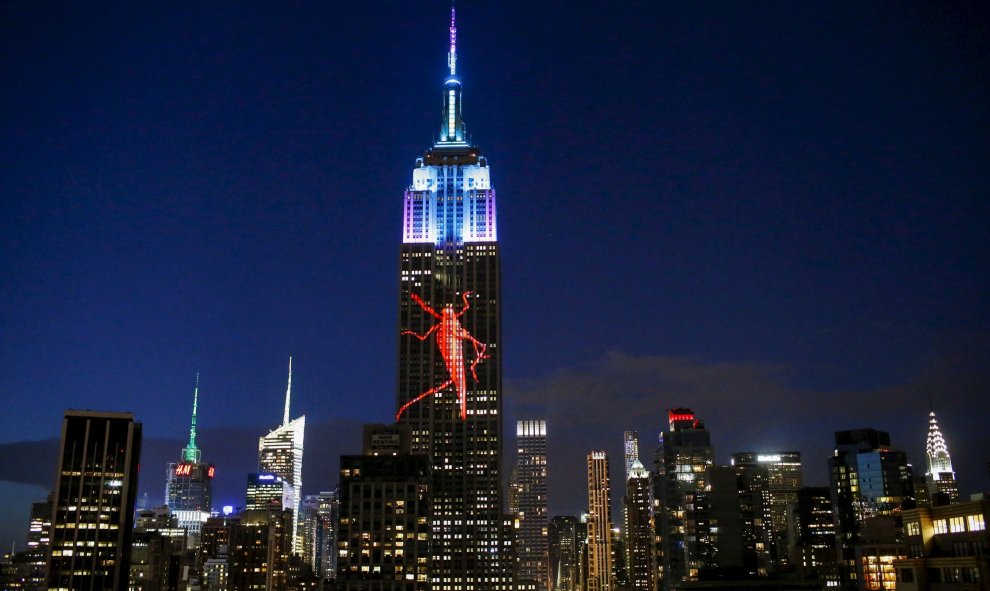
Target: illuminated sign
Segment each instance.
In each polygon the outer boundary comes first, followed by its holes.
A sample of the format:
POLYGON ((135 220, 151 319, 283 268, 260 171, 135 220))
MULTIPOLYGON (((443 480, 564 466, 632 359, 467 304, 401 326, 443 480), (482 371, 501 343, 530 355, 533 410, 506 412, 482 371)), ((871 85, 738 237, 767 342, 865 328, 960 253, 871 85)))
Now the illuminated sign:
POLYGON ((454 306, 449 304, 443 308, 442 313, 438 313, 424 302, 417 294, 411 294, 411 298, 427 313, 440 321, 422 335, 409 330, 404 330, 400 334, 413 336, 424 342, 431 334, 436 333, 435 339, 446 366, 449 376, 447 381, 426 391, 404 404, 397 413, 396 422, 400 419, 404 411, 415 403, 452 385, 455 389, 460 410, 460 418, 465 421, 467 416, 466 401, 466 378, 464 348, 460 341, 468 340, 474 346, 475 358, 471 363, 469 368, 473 378, 477 383, 476 367, 482 359, 489 358, 485 354, 487 345, 477 340, 465 329, 461 326, 459 319, 469 308, 468 297, 469 291, 462 294, 464 305, 459 312, 455 311, 454 306))
POLYGON ((224 505, 222 509, 223 515, 228 516, 234 513, 234 506, 228 505, 224 505))
POLYGON ((258 480, 265 481, 271 481, 276 479, 276 475, 272 474, 259 474, 258 476, 258 480))
POLYGON ((208 467, 207 472, 207 476, 212 479, 215 475, 215 467, 211 465, 211 466, 208 467))
POLYGON ((192 473, 193 464, 185 463, 181 463, 176 466, 175 471, 175 476, 188 476, 192 473))
POLYGON ((771 455, 757 455, 757 462, 781 462, 781 456, 777 454, 771 455))

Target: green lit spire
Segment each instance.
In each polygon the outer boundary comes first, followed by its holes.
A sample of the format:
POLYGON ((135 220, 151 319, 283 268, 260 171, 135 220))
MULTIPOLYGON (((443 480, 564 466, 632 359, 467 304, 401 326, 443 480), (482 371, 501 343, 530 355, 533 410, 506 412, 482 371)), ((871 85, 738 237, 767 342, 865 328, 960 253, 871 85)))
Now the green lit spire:
POLYGON ((185 462, 199 463, 201 458, 201 452, 196 445, 196 435, 197 417, 198 397, 199 375, 197 371, 194 392, 194 396, 193 407, 190 430, 190 437, 188 445, 183 449, 182 458, 185 462))

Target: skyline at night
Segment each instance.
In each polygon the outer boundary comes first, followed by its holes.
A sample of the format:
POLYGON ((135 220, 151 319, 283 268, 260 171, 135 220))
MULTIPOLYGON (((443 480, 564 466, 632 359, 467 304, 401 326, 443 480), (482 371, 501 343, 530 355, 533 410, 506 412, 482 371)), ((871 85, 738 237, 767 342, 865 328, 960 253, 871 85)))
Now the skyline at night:
MULTIPOLYGON (((511 3, 459 5, 456 75, 464 78, 464 132, 459 111, 439 129, 438 81, 453 75, 440 2, 426 7, 353 6, 343 23, 330 7, 187 7, 183 14, 162 8, 4 7, 3 64, 3 138, 0 387, 6 411, 0 419, 1 541, 22 543, 32 505, 53 489, 59 424, 66 408, 130 412, 144 427, 138 497, 162 503, 162 469, 188 443, 216 466, 213 507, 244 504, 244 476, 257 470, 258 437, 288 404, 283 363, 289 356, 293 411, 306 418, 305 487, 295 499, 335 487, 339 455, 359 452, 361 425, 394 420, 401 346, 426 354, 438 346, 431 339, 396 345, 396 330, 429 331, 428 306, 468 305, 468 294, 419 304, 396 287, 396 250, 420 247, 397 204, 415 156, 448 140, 492 156, 501 199, 497 256, 504 269, 490 329, 475 328, 485 313, 475 300, 465 328, 499 355, 465 346, 467 366, 494 384, 501 421, 546 420, 550 516, 586 511, 586 456, 595 449, 611 455, 613 498, 622 498, 624 431, 638 431, 640 459, 648 469, 670 408, 689 407, 705 418, 717 464, 745 451, 800 450, 807 484, 825 485, 834 432, 868 427, 886 431, 920 476, 926 472, 929 411, 934 408, 961 496, 990 489, 985 419, 990 413, 987 225, 990 220, 990 75, 981 64, 990 49, 987 8, 980 6, 643 6, 608 13, 511 3), (190 435, 189 392, 198 371, 193 429, 190 435)), ((454 383, 463 421, 476 394, 454 383)), ((500 470, 512 465, 514 441, 504 437, 500 470)), ((487 222, 495 239, 493 190, 487 222)))

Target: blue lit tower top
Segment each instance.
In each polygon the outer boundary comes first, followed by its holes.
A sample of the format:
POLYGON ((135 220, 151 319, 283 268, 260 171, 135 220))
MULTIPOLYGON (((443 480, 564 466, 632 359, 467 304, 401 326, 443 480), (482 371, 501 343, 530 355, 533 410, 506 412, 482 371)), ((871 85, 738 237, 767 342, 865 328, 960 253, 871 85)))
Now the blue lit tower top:
POLYGON ((201 458, 201 452, 196 445, 197 414, 198 400, 198 394, 199 374, 197 371, 194 392, 194 398, 190 430, 190 436, 188 445, 183 449, 182 456, 182 460, 186 462, 199 463, 201 458))
POLYGON ((444 82, 443 109, 440 137, 422 158, 417 159, 412 184, 405 193, 403 233, 403 243, 461 244, 467 242, 493 242, 497 241, 495 195, 486 158, 480 154, 480 150, 469 142, 462 116, 462 83, 456 68, 456 13, 452 6, 449 32, 450 44, 447 59, 449 73, 444 82))

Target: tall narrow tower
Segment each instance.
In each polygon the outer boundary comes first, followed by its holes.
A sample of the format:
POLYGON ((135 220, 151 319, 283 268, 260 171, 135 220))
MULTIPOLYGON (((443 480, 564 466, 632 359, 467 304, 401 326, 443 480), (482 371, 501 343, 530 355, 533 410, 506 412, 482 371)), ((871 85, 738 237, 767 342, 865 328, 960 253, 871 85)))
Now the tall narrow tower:
POLYGON ((199 374, 197 373, 196 378, 188 445, 182 450, 179 462, 169 462, 166 466, 166 504, 172 514, 176 516, 179 527, 185 527, 189 534, 192 548, 198 545, 202 525, 210 515, 212 504, 212 483, 215 473, 214 465, 201 462, 202 452, 196 444, 198 408, 199 374))
POLYGON ((468 139, 462 119, 462 82, 457 73, 456 27, 453 9, 450 23, 449 74, 444 81, 442 116, 439 139, 416 161, 411 184, 404 194, 399 301, 399 359, 396 420, 411 427, 413 453, 430 454, 433 468, 431 481, 433 538, 431 573, 432 589, 495 589, 507 586, 511 566, 501 552, 503 507, 501 489, 502 423, 499 262, 496 223, 496 201, 487 160, 468 139))
POLYGON ((929 427, 926 446, 927 466, 926 481, 933 504, 946 504, 958 502, 959 498, 958 486, 945 440, 938 425, 934 411, 929 412, 929 427))
POLYGON ((302 468, 305 422, 305 415, 290 421, 290 408, 292 377, 292 357, 289 361, 288 380, 282 424, 265 435, 259 438, 259 472, 278 476, 292 488, 283 497, 283 509, 291 509, 293 513, 291 533, 292 547, 293 552, 301 555, 303 550, 302 540, 298 534, 299 513, 302 487, 302 468))
POLYGON ((609 591, 613 588, 612 573, 613 567, 611 533, 612 526, 608 458, 604 451, 593 451, 587 457, 588 487, 588 520, 587 524, 588 568, 587 591, 609 591))

